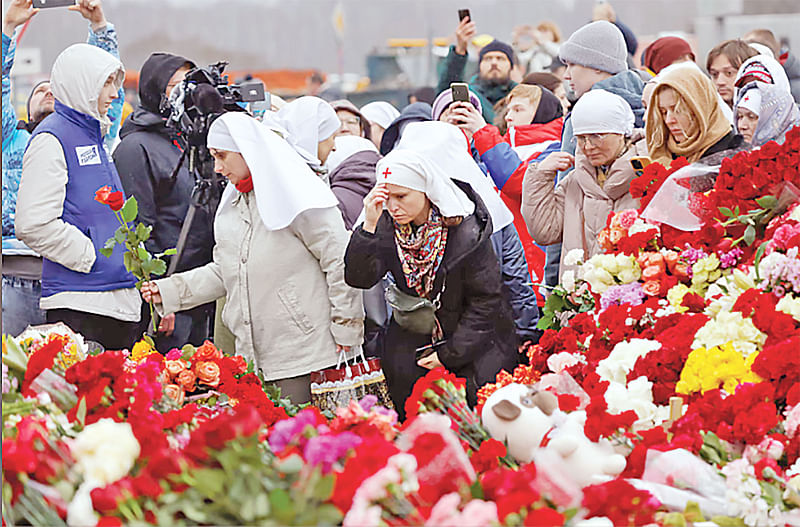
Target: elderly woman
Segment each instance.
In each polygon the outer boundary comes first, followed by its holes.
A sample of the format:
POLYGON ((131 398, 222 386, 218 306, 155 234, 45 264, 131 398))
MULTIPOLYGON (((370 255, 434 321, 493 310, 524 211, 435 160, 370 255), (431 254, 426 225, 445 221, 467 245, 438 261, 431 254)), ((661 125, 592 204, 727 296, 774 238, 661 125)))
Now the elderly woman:
POLYGON ((743 136, 744 140, 755 146, 761 146, 772 139, 782 143, 787 132, 800 123, 800 111, 795 103, 791 94, 789 82, 783 67, 774 59, 763 54, 749 59, 740 67, 735 83, 737 90, 734 106, 735 119, 734 124, 735 131, 743 136))
POLYGON ((551 153, 544 161, 529 165, 523 184, 522 210, 529 232, 537 243, 545 244, 562 243, 560 277, 570 268, 564 265, 564 257, 571 249, 582 249, 586 259, 601 251, 596 237, 605 226, 609 212, 639 207, 638 201, 630 196, 630 184, 635 175, 629 160, 637 154, 634 142, 642 136, 634 130, 634 115, 626 101, 619 96, 603 90, 590 90, 577 102, 571 116, 578 145, 575 157, 566 152, 551 153), (575 168, 554 187, 553 182, 557 171, 564 171, 575 168))
POLYGON ((213 261, 204 266, 143 285, 142 296, 147 301, 154 301, 159 312, 170 313, 191 308, 222 296, 227 296, 222 319, 236 337, 236 352, 250 359, 296 403, 310 401, 310 372, 336 364, 337 353, 361 344, 363 339, 363 311, 360 293, 344 284, 343 257, 348 238, 334 195, 282 138, 252 118, 242 113, 228 113, 215 120, 209 130, 207 143, 215 162, 215 170, 230 181, 221 201, 214 226, 216 242, 213 261))
POLYGON ((659 76, 648 106, 646 124, 646 141, 649 154, 653 161, 669 166, 672 160, 678 157, 684 157, 690 162, 695 162, 712 154, 739 147, 743 144, 742 137, 734 132, 731 122, 726 118, 711 80, 696 67, 673 67, 663 71, 659 76))
POLYGON ((501 273, 490 240, 493 228, 490 214, 475 190, 469 184, 452 180, 449 173, 460 174, 476 169, 463 138, 452 140, 440 131, 441 123, 414 124, 413 143, 430 145, 430 151, 404 147, 405 139, 377 165, 377 184, 365 199, 365 220, 353 233, 345 257, 345 279, 353 287, 370 288, 389 271, 395 283, 387 292, 387 299, 394 304, 393 316, 386 333, 383 366, 395 406, 402 410, 416 380, 431 369, 441 365, 467 380, 468 400, 475 405, 477 387, 494 380, 500 369, 512 370, 517 362, 516 343, 509 305, 503 298, 501 273), (408 320, 407 304, 430 303, 428 315, 415 322, 408 320))

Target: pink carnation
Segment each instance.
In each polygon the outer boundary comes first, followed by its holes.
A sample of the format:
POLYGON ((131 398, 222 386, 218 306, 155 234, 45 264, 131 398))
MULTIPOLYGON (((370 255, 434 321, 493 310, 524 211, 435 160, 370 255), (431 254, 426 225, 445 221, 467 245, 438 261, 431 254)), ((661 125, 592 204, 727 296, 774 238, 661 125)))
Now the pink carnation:
POLYGON ((612 221, 617 223, 621 228, 626 230, 633 226, 633 225, 638 218, 638 211, 631 209, 619 212, 612 221))
POLYGON ((167 354, 165 358, 166 360, 173 361, 180 359, 182 355, 182 350, 181 350, 177 348, 172 348, 167 354))

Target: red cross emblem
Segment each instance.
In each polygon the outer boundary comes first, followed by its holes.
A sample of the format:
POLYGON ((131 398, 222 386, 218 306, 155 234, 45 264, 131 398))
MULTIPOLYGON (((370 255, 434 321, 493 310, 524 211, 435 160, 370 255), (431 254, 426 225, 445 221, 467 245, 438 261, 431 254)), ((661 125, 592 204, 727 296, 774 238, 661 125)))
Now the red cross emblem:
POLYGON ((383 173, 382 171, 382 175, 383 175, 385 179, 388 179, 388 177, 391 173, 388 167, 387 167, 383 173))

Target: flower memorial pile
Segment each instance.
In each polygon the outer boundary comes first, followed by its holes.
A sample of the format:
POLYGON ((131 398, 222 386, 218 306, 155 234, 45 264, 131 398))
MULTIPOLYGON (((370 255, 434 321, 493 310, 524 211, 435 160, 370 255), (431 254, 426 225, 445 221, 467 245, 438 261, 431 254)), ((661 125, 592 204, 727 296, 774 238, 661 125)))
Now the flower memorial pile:
POLYGON ((479 389, 479 408, 467 406, 464 381, 438 367, 419 380, 406 404, 406 422, 368 396, 325 415, 313 406, 294 407, 243 358, 227 355, 210 343, 158 351, 147 337, 127 350, 93 351, 64 325, 33 328, 17 338, 3 336, 3 525, 428 525, 548 526, 553 525, 800 525, 800 207, 796 199, 800 185, 800 129, 794 129, 783 145, 770 144, 724 161, 712 185, 694 193, 686 205, 700 227, 689 233, 651 219, 646 207, 685 163, 678 159, 670 169, 651 164, 631 186, 643 208, 612 214, 599 238, 605 253, 586 259, 580 252, 564 256, 570 269, 546 305, 541 341, 524 349, 522 364, 479 389), (536 419, 536 429, 527 427, 525 419, 536 419))

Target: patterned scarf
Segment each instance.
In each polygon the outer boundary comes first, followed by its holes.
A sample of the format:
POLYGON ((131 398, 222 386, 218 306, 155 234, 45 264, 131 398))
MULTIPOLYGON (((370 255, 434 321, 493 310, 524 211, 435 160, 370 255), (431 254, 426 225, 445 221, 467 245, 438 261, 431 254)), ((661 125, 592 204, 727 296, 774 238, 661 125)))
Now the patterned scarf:
POLYGON ((447 238, 447 228, 443 225, 441 216, 432 206, 427 221, 416 229, 411 224, 401 225, 395 222, 395 237, 398 255, 408 286, 416 291, 420 297, 427 298, 432 290, 435 276, 444 254, 447 238))

